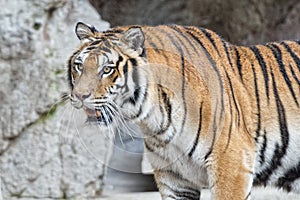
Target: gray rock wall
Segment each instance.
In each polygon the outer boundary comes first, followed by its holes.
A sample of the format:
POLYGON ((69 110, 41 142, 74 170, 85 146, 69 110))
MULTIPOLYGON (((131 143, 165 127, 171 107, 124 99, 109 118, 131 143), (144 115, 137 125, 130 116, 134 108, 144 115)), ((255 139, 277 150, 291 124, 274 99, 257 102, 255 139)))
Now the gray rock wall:
POLYGON ((116 26, 132 24, 147 24, 151 25, 176 23, 176 24, 200 26, 212 29, 229 41, 238 44, 250 44, 263 43, 269 41, 288 39, 300 39, 300 1, 298 0, 204 0, 128 0, 124 1, 116 0, 89 0, 95 7, 104 19, 109 21, 112 26, 116 26))
POLYGON ((79 42, 74 33, 74 26, 77 21, 84 21, 95 25, 102 30, 109 28, 109 24, 101 20, 98 14, 91 6, 87 0, 0 0, 0 113, 0 181, 3 199, 24 198, 68 198, 97 196, 101 193, 105 163, 109 157, 111 143, 109 139, 105 139, 105 135, 97 130, 92 130, 83 126, 82 113, 72 110, 69 102, 56 104, 64 93, 68 93, 68 88, 66 74, 66 61, 79 42), (79 129, 80 138, 76 129, 79 129))

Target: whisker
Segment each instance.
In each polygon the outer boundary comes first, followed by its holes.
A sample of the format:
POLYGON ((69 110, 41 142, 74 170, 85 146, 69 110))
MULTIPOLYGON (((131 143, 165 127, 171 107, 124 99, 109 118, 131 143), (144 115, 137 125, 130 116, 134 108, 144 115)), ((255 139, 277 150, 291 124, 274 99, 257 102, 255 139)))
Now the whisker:
MULTIPOLYGON (((117 131, 122 145, 124 148, 124 145, 122 137, 120 133, 120 130, 117 131)), ((104 110, 104 116, 106 116, 106 112, 104 110)), ((105 109, 105 107, 102 107, 102 109, 105 109)), ((114 131, 113 133, 115 134, 114 131)))
POLYGON ((54 102, 50 107, 50 108, 47 113, 46 117, 49 117, 49 114, 53 112, 57 107, 57 106, 62 104, 69 100, 70 99, 70 95, 69 95, 65 93, 60 97, 59 98, 59 99, 54 102))
POLYGON ((119 127, 124 127, 128 135, 131 137, 132 141, 134 141, 134 138, 130 132, 126 122, 124 120, 122 115, 109 104, 107 104, 107 110, 115 116, 115 120, 116 120, 118 126, 117 127, 119 132, 121 131, 123 133, 119 127))
MULTIPOLYGON (((60 131, 62 127, 62 120, 64 119, 66 112, 69 107, 68 107, 66 104, 62 114, 59 119, 58 121, 58 125, 57 129, 58 127, 58 132, 61 137, 62 137, 62 134, 60 134, 61 132, 60 131)), ((70 120, 71 112, 70 110, 70 114, 68 119, 70 120)), ((70 108, 73 109, 73 107, 70 108)))
POLYGON ((74 116, 74 109, 76 108, 72 107, 71 113, 69 117, 66 129, 66 133, 64 134, 68 135, 70 126, 71 119, 69 118, 74 116))
MULTIPOLYGON (((101 111, 101 116, 102 114, 104 118, 107 124, 106 124, 108 127, 110 132, 114 135, 115 135, 115 131, 113 129, 115 128, 112 128, 109 122, 109 120, 107 116, 107 114, 105 110, 105 107, 100 107, 101 111)), ((120 135, 120 134, 119 130, 118 132, 122 145, 124 146, 123 140, 122 139, 120 135)))
MULTIPOLYGON (((114 106, 114 109, 123 112, 121 111, 125 111, 125 113, 130 113, 128 114, 133 115, 137 114, 135 113, 131 110, 126 108, 122 108, 120 107, 114 102, 110 100, 108 100, 108 104, 110 104, 113 108, 114 106)), ((124 117, 127 119, 131 119, 129 117, 122 115, 124 119, 124 117)))
POLYGON ((125 120, 123 115, 118 111, 121 110, 117 108, 119 107, 113 102, 109 101, 108 104, 109 108, 114 112, 117 117, 118 115, 118 118, 121 122, 123 126, 127 131, 127 132, 131 137, 133 140, 133 135, 132 137, 131 132, 135 134, 137 137, 139 134, 128 126, 126 120, 125 120), (110 104, 115 104, 113 105, 110 104))
POLYGON ((94 155, 87 147, 85 143, 81 137, 78 129, 77 124, 73 113, 72 118, 73 116, 73 122, 75 126, 75 131, 78 138, 81 144, 88 153, 97 161, 106 165, 108 163, 104 163, 104 162, 100 160, 95 156, 94 155))

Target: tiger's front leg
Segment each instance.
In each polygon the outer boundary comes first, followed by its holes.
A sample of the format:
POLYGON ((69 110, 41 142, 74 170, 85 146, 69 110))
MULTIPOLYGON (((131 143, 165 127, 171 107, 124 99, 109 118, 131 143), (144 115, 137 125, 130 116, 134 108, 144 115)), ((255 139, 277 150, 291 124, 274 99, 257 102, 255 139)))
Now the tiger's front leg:
POLYGON ((213 150, 210 155, 207 159, 207 169, 212 196, 212 199, 217 200, 251 200, 251 192, 253 180, 254 171, 255 153, 255 148, 250 138, 237 136, 235 139, 233 136, 229 143, 221 136, 220 140, 215 145, 213 150))
POLYGON ((195 187, 195 186, 175 172, 171 170, 162 169, 160 170, 155 170, 154 173, 155 178, 158 188, 163 200, 172 200, 176 199, 185 200, 199 200, 201 195, 200 190, 195 187))

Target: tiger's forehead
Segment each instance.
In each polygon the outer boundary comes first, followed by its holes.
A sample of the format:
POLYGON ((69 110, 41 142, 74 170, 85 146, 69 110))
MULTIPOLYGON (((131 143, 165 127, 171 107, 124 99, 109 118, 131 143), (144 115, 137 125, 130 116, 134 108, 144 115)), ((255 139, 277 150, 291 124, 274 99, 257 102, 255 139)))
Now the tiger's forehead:
POLYGON ((106 64, 110 64, 116 62, 118 59, 118 53, 113 49, 107 47, 103 47, 99 46, 100 47, 96 47, 86 46, 88 47, 84 47, 77 55, 74 60, 74 63, 79 64, 84 64, 85 60, 90 56, 92 55, 97 57, 97 62, 99 66, 102 66, 106 64))
POLYGON ((115 63, 118 59, 118 54, 117 52, 113 50, 113 51, 103 53, 103 54, 98 55, 98 64, 101 66, 107 64, 111 64, 115 63))

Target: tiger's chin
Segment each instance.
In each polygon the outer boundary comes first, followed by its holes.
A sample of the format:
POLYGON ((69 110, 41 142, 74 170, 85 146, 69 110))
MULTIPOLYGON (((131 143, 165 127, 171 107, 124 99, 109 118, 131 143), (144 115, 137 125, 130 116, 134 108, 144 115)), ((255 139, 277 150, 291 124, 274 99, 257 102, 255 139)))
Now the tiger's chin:
POLYGON ((90 125, 103 126, 107 126, 112 124, 113 122, 113 116, 111 114, 104 111, 99 110, 95 109, 90 109, 85 107, 83 108, 87 116, 86 123, 90 125), (104 112, 106 113, 103 113, 104 112))
POLYGON ((113 124, 113 120, 106 120, 101 117, 95 117, 87 116, 86 122, 85 123, 89 125, 102 126, 107 126, 113 124))

